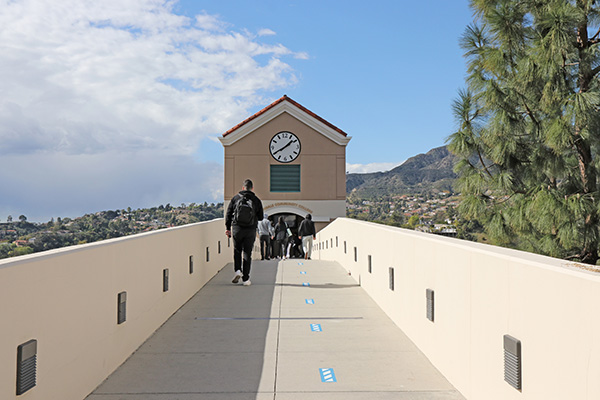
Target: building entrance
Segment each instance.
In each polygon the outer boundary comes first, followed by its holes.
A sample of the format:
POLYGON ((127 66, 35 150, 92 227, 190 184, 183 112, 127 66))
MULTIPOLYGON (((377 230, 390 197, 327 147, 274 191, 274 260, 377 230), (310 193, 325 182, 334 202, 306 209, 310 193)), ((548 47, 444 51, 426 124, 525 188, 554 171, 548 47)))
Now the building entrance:
POLYGON ((286 257, 295 258, 303 258, 303 254, 301 242, 298 237, 298 231, 300 224, 304 219, 302 216, 291 213, 276 213, 278 214, 269 215, 268 219, 270 220, 273 226, 276 226, 279 220, 279 217, 283 217, 284 221, 291 232, 292 236, 287 238, 282 244, 283 246, 283 250, 277 249, 275 254, 281 256, 281 251, 283 251, 286 257))

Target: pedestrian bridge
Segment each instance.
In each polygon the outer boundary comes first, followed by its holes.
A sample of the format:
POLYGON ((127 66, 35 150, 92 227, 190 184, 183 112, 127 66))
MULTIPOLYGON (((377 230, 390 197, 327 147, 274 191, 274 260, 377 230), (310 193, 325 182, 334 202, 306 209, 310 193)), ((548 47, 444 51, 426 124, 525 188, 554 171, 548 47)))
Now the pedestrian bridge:
POLYGON ((250 286, 232 285, 231 244, 225 236, 223 219, 0 261, 0 399, 122 400, 261 399, 600 399, 600 315, 592 311, 600 300, 600 274, 563 260, 342 218, 318 233, 312 260, 254 261, 250 286))

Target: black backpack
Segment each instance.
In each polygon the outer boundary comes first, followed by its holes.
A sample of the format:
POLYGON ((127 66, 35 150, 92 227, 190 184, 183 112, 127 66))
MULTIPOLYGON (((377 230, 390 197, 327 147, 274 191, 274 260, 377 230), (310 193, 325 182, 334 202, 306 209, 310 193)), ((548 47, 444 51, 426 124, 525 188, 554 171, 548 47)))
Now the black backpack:
POLYGON ((234 220, 235 224, 241 227, 251 227, 255 225, 255 219, 256 217, 253 206, 252 199, 245 196, 242 196, 237 202, 235 206, 234 215, 234 220))

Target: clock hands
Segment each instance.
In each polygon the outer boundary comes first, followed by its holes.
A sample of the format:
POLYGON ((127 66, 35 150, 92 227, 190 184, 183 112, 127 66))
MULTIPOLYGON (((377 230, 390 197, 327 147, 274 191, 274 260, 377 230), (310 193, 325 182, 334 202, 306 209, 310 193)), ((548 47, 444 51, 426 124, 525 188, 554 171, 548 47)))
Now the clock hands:
POLYGON ((289 142, 281 148, 273 153, 273 155, 274 155, 283 150, 289 146, 293 143, 297 141, 298 140, 293 140, 289 142))

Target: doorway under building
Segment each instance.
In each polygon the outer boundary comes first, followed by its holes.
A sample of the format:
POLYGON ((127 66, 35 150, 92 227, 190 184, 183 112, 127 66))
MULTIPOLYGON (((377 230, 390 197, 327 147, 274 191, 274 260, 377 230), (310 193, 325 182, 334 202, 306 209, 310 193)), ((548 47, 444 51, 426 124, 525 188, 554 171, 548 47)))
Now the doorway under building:
POLYGON ((279 217, 283 217, 283 219, 287 226, 290 230, 292 234, 292 237, 286 239, 286 256, 287 254, 287 247, 291 240, 292 242, 292 247, 289 251, 289 256, 292 258, 302 258, 304 255, 302 249, 301 241, 298 238, 298 231, 300 224, 305 218, 299 215, 292 213, 279 213, 271 215, 267 211, 268 218, 271 222, 273 226, 276 226, 279 220, 279 217))

